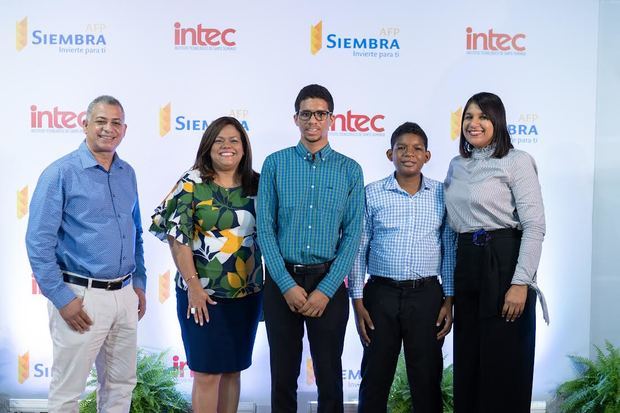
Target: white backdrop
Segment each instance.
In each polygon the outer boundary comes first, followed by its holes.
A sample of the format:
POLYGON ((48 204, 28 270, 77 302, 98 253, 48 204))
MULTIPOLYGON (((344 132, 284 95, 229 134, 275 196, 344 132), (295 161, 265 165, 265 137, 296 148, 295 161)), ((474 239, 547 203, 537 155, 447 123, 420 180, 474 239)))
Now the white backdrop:
MULTIPOLYGON (((443 180, 449 160, 458 152, 456 136, 462 106, 470 95, 482 90, 495 92, 504 99, 515 145, 531 153, 537 160, 546 210, 548 230, 539 271, 539 283, 548 298, 553 323, 545 327, 539 310, 534 399, 548 399, 556 386, 572 374, 566 354, 588 354, 590 306, 591 236, 598 2, 594 1, 487 1, 418 3, 406 1, 222 2, 115 1, 104 4, 69 1, 7 1, 0 6, 0 81, 3 140, 0 200, 6 220, 0 242, 2 269, 0 312, 0 391, 16 397, 45 397, 49 380, 51 344, 47 327, 46 299, 36 292, 23 244, 30 198, 40 172, 49 163, 78 146, 83 137, 77 121, 91 99, 103 93, 115 95, 125 106, 128 130, 118 153, 137 170, 144 228, 148 228, 151 212, 193 160, 205 124, 222 115, 235 115, 248 127, 257 171, 265 157, 273 151, 296 144, 299 135, 292 120, 294 100, 299 89, 309 83, 322 83, 333 93, 338 120, 329 140, 334 148, 357 160, 363 166, 366 183, 385 177, 393 167, 383 156, 394 128, 406 120, 419 122, 428 134, 432 159, 423 171, 430 177, 443 180)), ((174 267, 167 246, 145 232, 148 311, 140 324, 139 345, 152 350, 169 349, 168 364, 178 366, 185 360, 175 314, 174 267)), ((252 367, 242 374, 242 399, 266 405, 269 399, 269 364, 266 334, 260 325, 252 367)), ((343 364, 346 400, 357 399, 361 350, 352 318, 348 327, 343 364)), ((301 391, 315 391, 306 351, 299 383, 301 391)), ((180 387, 187 391, 192 384, 185 366, 180 387)), ((443 349, 451 362, 451 341, 443 349)))

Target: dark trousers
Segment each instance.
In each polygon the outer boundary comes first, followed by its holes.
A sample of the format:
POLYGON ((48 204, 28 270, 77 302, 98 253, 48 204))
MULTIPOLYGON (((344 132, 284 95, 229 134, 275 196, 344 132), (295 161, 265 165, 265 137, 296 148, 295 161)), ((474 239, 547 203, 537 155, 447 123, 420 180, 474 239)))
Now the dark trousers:
POLYGON ((364 350, 361 368, 362 379, 360 384, 358 413, 379 413, 386 412, 389 391, 393 380, 401 345, 403 346, 410 391, 412 397, 413 411, 417 413, 435 413, 442 412, 441 384, 443 367, 442 349, 443 340, 437 340, 438 329, 436 322, 443 300, 443 293, 439 282, 433 282, 417 288, 403 288, 375 283, 371 278, 364 288, 364 305, 368 311, 376 329, 367 331, 371 342, 364 350))
MULTIPOLYGON (((349 314, 348 294, 343 283, 328 303, 322 316, 317 318, 303 316, 290 310, 280 290, 267 272, 264 290, 264 311, 266 328, 270 349, 271 391, 271 407, 273 413, 297 413, 297 380, 300 373, 300 366, 302 355, 304 328, 304 322, 308 332, 308 338, 318 393, 318 413, 343 413, 342 355, 346 326, 349 314)), ((310 294, 314 290, 324 275, 293 275, 293 280, 310 294)))
POLYGON ((475 245, 463 233, 459 238, 455 276, 454 381, 454 397, 455 413, 530 413, 534 361, 536 320, 535 315, 536 296, 534 290, 529 290, 524 312, 515 322, 507 322, 501 315, 504 299, 514 273, 520 246, 520 231, 503 231, 495 234, 491 232, 491 240, 484 246, 475 245))

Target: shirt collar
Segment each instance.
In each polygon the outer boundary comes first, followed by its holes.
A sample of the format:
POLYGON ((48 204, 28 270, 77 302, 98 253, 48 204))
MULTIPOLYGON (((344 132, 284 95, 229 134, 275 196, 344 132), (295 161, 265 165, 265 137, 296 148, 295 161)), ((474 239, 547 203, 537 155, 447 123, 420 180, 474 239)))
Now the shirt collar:
MULTIPOLYGON (((408 192, 401 188, 397 181, 395 177, 395 172, 388 176, 383 188, 387 191, 391 191, 402 192, 410 195, 408 192)), ((422 173, 422 180, 420 188, 426 190, 430 188, 426 179, 422 173)))
MULTIPOLYGON (((80 145, 78 149, 78 155, 80 159, 83 169, 85 169, 99 166, 98 162, 87 146, 85 139, 80 145)), ((123 162, 115 152, 111 167, 112 168, 123 168, 123 162)))
MULTIPOLYGON (((300 140, 295 149, 296 153, 301 157, 308 160, 313 161, 313 156, 303 144, 300 140)), ((326 160, 327 158, 333 151, 332 147, 328 143, 320 150, 314 154, 314 159, 326 160)))

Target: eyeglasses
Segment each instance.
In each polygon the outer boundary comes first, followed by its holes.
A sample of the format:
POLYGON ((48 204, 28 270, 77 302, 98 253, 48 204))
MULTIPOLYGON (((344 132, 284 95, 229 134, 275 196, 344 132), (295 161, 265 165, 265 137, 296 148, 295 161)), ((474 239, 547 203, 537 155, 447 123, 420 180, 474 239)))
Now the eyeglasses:
POLYGON ((332 114, 332 112, 319 110, 320 111, 304 111, 306 110, 298 112, 297 111, 297 115, 301 120, 306 121, 310 120, 313 115, 317 121, 322 121, 328 116, 332 114))

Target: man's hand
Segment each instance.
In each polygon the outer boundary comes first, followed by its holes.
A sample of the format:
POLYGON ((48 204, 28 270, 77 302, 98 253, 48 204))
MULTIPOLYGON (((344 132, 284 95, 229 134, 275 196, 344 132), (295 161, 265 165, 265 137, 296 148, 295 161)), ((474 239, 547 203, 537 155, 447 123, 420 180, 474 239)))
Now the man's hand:
POLYGON ((284 293, 284 298, 292 312, 300 312, 301 309, 306 303, 308 295, 306 291, 301 287, 296 285, 284 293))
POLYGON ((440 309, 438 317, 436 322, 436 326, 439 327, 443 321, 444 325, 442 328, 437 334, 437 339, 439 340, 444 338, 451 330, 452 325, 453 321, 453 314, 452 310, 453 302, 453 297, 446 297, 440 309))
POLYGON ((327 296, 319 290, 314 290, 308 297, 307 301, 304 305, 299 311, 302 315, 310 317, 319 317, 324 313, 325 308, 329 301, 329 297, 327 296))
POLYGON ((528 285, 511 285, 505 296, 502 312, 502 317, 511 322, 515 321, 523 312, 528 292, 528 285))
POLYGON ((368 312, 364 306, 363 299, 353 299, 353 305, 357 330, 361 341, 363 345, 368 346, 370 343, 370 339, 367 332, 367 326, 370 330, 374 330, 374 325, 372 321, 368 312))
POLYGON ((144 315, 146 311, 146 299, 144 290, 143 289, 134 287, 134 291, 138 297, 139 304, 138 302, 138 320, 142 320, 141 319, 144 315))
POLYGON ((77 297, 59 310, 61 316, 73 330, 78 332, 81 334, 89 330, 89 326, 93 324, 93 323, 88 314, 84 311, 81 298, 77 297))

